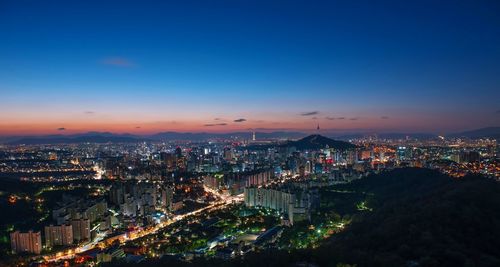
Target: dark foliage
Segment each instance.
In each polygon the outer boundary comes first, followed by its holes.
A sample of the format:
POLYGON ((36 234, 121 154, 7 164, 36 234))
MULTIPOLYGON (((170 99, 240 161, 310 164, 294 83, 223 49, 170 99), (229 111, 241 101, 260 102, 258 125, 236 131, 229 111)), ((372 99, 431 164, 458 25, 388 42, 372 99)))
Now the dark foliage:
POLYGON ((469 177, 459 180, 453 180, 434 171, 415 169, 405 169, 371 177, 352 185, 373 193, 376 202, 375 212, 366 214, 361 221, 353 223, 346 231, 333 237, 328 244, 314 252, 320 265, 329 265, 332 258, 339 262, 355 263, 359 266, 500 266, 500 193, 500 183, 480 177, 469 177))

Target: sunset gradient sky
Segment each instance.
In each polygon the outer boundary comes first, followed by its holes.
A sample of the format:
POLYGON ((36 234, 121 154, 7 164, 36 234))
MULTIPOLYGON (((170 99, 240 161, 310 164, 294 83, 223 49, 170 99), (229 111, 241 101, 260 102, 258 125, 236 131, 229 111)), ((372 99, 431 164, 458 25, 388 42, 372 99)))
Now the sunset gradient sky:
POLYGON ((162 131, 226 132, 246 129, 273 130, 313 130, 319 123, 323 129, 334 131, 377 131, 448 132, 500 125, 500 2, 496 1, 367 1, 316 2, 310 1, 61 1, 7 1, 0 2, 0 135, 27 135, 100 131, 146 134, 162 131))

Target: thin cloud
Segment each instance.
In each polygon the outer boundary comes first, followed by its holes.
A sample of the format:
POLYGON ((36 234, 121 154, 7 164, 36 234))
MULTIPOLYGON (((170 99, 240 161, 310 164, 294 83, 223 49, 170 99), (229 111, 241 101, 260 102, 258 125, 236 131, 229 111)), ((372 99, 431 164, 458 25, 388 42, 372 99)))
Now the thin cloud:
POLYGON ((355 118, 351 118, 348 120, 355 121, 359 119, 360 118, 353 117, 355 118))
POLYGON ((255 128, 252 130, 259 131, 286 131, 295 130, 297 129, 291 128, 255 128))
POLYGON ((138 129, 142 128, 139 126, 134 127, 137 129, 138 129))
POLYGON ((61 127, 56 129, 59 131, 65 131, 66 129, 67 128, 61 127))
POLYGON ((336 119, 340 120, 344 120, 346 118, 344 117, 339 117, 336 119))
POLYGON ((334 120, 337 118, 333 117, 325 117, 325 119, 330 120, 334 120))
POLYGON ((319 111, 312 111, 310 112, 304 112, 299 115, 303 116, 311 116, 319 114, 319 111))
POLYGON ((181 124, 180 122, 173 120, 169 121, 154 121, 153 124, 181 124))
POLYGON ((235 119, 234 122, 241 123, 239 122, 244 122, 247 120, 243 118, 239 118, 241 119, 235 119))
POLYGON ((91 115, 95 114, 95 112, 93 111, 85 111, 84 114, 91 115))
POLYGON ((319 119, 315 116, 311 118, 314 120, 316 120, 319 119))
POLYGON ((381 116, 380 118, 385 120, 390 118, 387 116, 381 116))
POLYGON ((205 127, 222 126, 226 126, 228 124, 226 123, 218 123, 216 124, 204 124, 205 127))
POLYGON ((101 61, 102 64, 107 65, 115 66, 120 67, 131 67, 136 65, 129 60, 125 58, 119 57, 113 57, 111 58, 107 58, 101 61))

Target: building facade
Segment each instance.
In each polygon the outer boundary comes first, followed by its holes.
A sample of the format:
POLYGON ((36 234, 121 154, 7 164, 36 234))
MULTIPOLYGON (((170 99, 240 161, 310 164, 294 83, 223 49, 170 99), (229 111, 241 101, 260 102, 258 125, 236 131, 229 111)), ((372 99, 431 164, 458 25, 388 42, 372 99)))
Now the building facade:
POLYGON ((23 233, 24 232, 15 231, 10 234, 11 242, 11 247, 14 252, 21 253, 27 253, 40 254, 42 247, 41 232, 35 232, 31 231, 23 233))

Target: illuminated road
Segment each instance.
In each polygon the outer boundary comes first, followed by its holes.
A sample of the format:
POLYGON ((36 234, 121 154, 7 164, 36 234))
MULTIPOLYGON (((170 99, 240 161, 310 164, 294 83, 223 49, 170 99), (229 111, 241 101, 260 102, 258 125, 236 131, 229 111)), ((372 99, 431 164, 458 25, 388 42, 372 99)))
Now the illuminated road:
POLYGON ((45 261, 50 262, 75 258, 75 255, 92 249, 98 246, 102 248, 106 247, 107 241, 120 239, 120 241, 125 242, 131 241, 152 234, 156 233, 160 230, 174 223, 182 220, 190 216, 198 214, 202 212, 216 208, 219 209, 233 203, 240 202, 243 200, 242 194, 237 196, 222 196, 216 192, 210 191, 222 199, 207 206, 185 214, 178 215, 151 228, 142 229, 132 235, 124 234, 105 239, 101 239, 97 238, 90 243, 85 244, 73 249, 68 249, 64 251, 53 254, 50 254, 42 256, 45 261))

